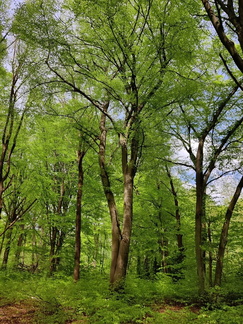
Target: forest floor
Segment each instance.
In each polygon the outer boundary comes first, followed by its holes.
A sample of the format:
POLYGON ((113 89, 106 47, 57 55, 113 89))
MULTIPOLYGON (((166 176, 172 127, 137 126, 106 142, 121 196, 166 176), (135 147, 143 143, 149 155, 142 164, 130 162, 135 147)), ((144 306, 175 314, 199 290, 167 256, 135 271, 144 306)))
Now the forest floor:
POLYGON ((32 323, 34 315, 38 310, 38 305, 32 301, 25 300, 20 302, 14 303, 8 303, 0 306, 0 323, 5 324, 11 323, 15 324, 22 323, 32 323))
POLYGON ((107 282, 107 278, 97 273, 89 273, 77 282, 73 282, 72 278, 64 276, 50 278, 19 273, 2 273, 2 279, 0 271, 0 324, 130 324, 190 324, 243 324, 243 294, 241 290, 227 295, 214 290, 208 294, 206 299, 198 299, 194 285, 190 286, 188 281, 176 285, 170 281, 170 278, 164 277, 159 280, 152 281, 139 279, 132 277, 127 279, 127 284, 123 293, 118 294, 110 291, 107 282))
MULTIPOLYGON (((0 305, 0 324, 28 324, 45 323, 45 314, 47 318, 50 314, 49 312, 41 307, 38 301, 29 299, 31 300, 25 300, 14 303, 9 303, 0 305)), ((182 304, 173 304, 175 305, 167 304, 169 305, 163 304, 165 305, 156 305, 155 307, 157 312, 164 313, 168 311, 173 313, 174 312, 176 313, 181 311, 186 307, 182 304)), ((70 314, 70 319, 63 322, 58 321, 55 323, 72 324, 85 324, 89 322, 85 318, 77 320, 72 320, 71 311, 70 309, 66 312, 70 314)), ((197 314, 200 312, 200 307, 193 306, 189 308, 191 312, 197 314)))
POLYGON ((237 313, 228 314, 224 312, 223 316, 217 317, 218 318, 212 317, 199 306, 195 305, 187 306, 182 303, 176 303, 178 302, 170 303, 156 304, 150 307, 154 314, 148 314, 140 320, 107 322, 107 320, 100 319, 100 321, 94 321, 84 314, 77 315, 72 307, 66 308, 61 308, 57 311, 50 307, 42 301, 35 299, 28 299, 16 302, 10 302, 6 303, 6 300, 0 300, 0 324, 79 324, 97 323, 108 324, 116 324, 120 323, 125 324, 133 324, 137 323, 150 324, 160 324, 164 323, 168 324, 175 323, 181 324, 194 323, 206 324, 210 323, 231 324, 243 324, 243 317, 242 311, 236 319, 237 313))

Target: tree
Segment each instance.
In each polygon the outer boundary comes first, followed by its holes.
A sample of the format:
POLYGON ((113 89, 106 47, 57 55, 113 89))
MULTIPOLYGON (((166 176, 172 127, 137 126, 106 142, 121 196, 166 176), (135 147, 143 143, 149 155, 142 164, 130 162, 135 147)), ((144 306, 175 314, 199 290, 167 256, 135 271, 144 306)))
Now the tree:
POLYGON ((199 288, 200 293, 205 292, 205 248, 203 247, 206 241, 206 219, 205 208, 206 190, 211 183, 231 171, 235 170, 240 166, 230 165, 231 157, 228 152, 232 152, 237 158, 240 148, 242 123, 243 119, 240 112, 241 93, 238 93, 239 86, 235 85, 227 95, 221 89, 219 93, 208 93, 204 87, 203 99, 196 96, 191 97, 189 102, 179 106, 179 112, 172 113, 175 121, 174 126, 170 126, 170 134, 179 140, 191 160, 191 164, 184 161, 177 164, 192 169, 195 174, 196 200, 195 225, 195 242, 199 288), (221 102, 215 105, 214 100, 216 95, 221 95, 221 102), (213 174, 213 171, 217 168, 222 171, 213 174), (178 118, 176 121, 176 114, 179 114, 178 118), (209 100, 205 105, 204 100, 209 100), (213 108, 208 111, 208 107, 213 108), (233 117, 231 113, 234 109, 233 117))
POLYGON ((228 234, 230 222, 234 209, 238 200, 240 196, 243 185, 243 178, 242 176, 238 184, 226 211, 225 215, 225 219, 224 223, 222 227, 220 238, 217 255, 217 260, 216 264, 215 277, 214 285, 217 286, 215 285, 221 286, 222 277, 223 265, 224 256, 227 242, 228 238, 228 234))
POLYGON ((144 143, 143 154, 135 183, 134 212, 134 225, 132 243, 132 270, 136 266, 138 277, 149 279, 156 278, 159 273, 165 273, 173 278, 174 282, 183 277, 183 263, 185 253, 182 237, 185 232, 181 218, 186 215, 182 213, 180 199, 182 188, 181 182, 171 174, 171 166, 162 164, 160 160, 170 154, 169 145, 169 138, 164 134, 158 137, 158 126, 153 126, 157 124, 163 124, 161 115, 157 112, 155 117, 148 127, 153 131, 147 131, 144 143), (159 159, 155 158, 159 155, 159 159))
POLYGON ((3 208, 3 197, 4 193, 9 187, 11 183, 11 178, 9 181, 9 177, 11 165, 11 160, 15 147, 17 143, 17 139, 20 131, 25 114, 28 108, 26 106, 22 108, 22 111, 18 111, 17 102, 19 98, 21 89, 21 85, 23 85, 21 78, 21 73, 23 72, 24 58, 23 54, 18 53, 19 49, 19 43, 16 41, 13 46, 12 68, 11 74, 6 75, 6 82, 3 86, 5 91, 5 95, 3 95, 2 108, 5 113, 5 121, 2 122, 3 127, 2 138, 2 145, 0 159, 0 216, 3 208), (6 92, 9 94, 6 97, 6 92))
MULTIPOLYGON (((13 35, 10 35, 11 25, 6 17, 8 16, 8 12, 1 1, 1 25, 0 30, 1 34, 0 45, 0 56, 1 64, 4 58, 5 68, 1 66, 0 70, 1 76, 1 115, 0 124, 2 129, 1 138, 0 165, 0 217, 3 216, 3 222, 5 219, 5 224, 3 228, 2 236, 1 251, 4 246, 4 240, 6 241, 3 259, 3 267, 7 266, 12 239, 13 226, 31 209, 36 199, 31 202, 25 194, 21 193, 19 188, 23 189, 22 182, 25 180, 21 173, 15 167, 13 163, 15 159, 17 142, 20 135, 25 116, 29 110, 30 104, 29 79, 26 70, 27 53, 24 44, 13 35)), ((21 161, 21 154, 18 156, 21 161)))
POLYGON ((189 12, 177 3, 169 1, 162 3, 158 1, 141 2, 115 1, 108 3, 101 1, 90 1, 68 1, 65 7, 54 2, 28 2, 21 7, 18 13, 16 21, 16 29, 21 38, 34 49, 40 51, 45 59, 45 67, 48 71, 43 82, 56 85, 67 93, 73 92, 79 94, 87 104, 95 107, 100 115, 99 138, 99 161, 102 183, 110 213, 112 226, 112 256, 110 276, 111 285, 118 289, 123 286, 123 282, 126 274, 132 227, 133 205, 133 194, 134 180, 142 151, 144 134, 141 125, 141 120, 146 116, 145 111, 149 112, 149 104, 157 96, 164 100, 163 107, 168 105, 168 96, 163 97, 162 92, 169 87, 166 76, 169 67, 176 72, 178 64, 184 64, 190 58, 194 43, 195 33, 190 33, 193 20, 189 12), (120 149, 121 172, 123 185, 123 227, 120 226, 120 218, 112 187, 108 155, 113 153, 108 136, 117 137, 117 144, 120 149), (192 40, 186 51, 181 40, 186 38, 192 40), (178 46, 184 49, 179 55, 178 46))
POLYGON ((74 279, 75 281, 79 280, 80 276, 80 267, 81 245, 81 239, 82 217, 81 218, 82 211, 82 205, 83 185, 84 179, 83 160, 87 150, 80 134, 80 139, 79 146, 77 151, 78 167, 78 182, 77 195, 76 216, 75 237, 75 246, 74 267, 74 279))

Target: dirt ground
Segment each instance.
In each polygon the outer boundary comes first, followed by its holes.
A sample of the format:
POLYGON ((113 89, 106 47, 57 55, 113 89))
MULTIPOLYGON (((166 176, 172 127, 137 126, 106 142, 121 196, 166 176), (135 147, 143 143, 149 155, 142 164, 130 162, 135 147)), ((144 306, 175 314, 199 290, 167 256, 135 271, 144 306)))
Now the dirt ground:
MULTIPOLYGON (((24 300, 19 302, 0 305, 0 324, 35 324, 39 322, 37 319, 39 317, 36 315, 40 314, 41 310, 38 301, 34 300, 24 300)), ((85 324, 86 322, 85 320, 81 320, 75 321, 70 320, 65 322, 65 324, 85 324)), ((42 312, 42 319, 44 315, 42 312)))
MULTIPOLYGON (((35 319, 38 312, 40 312, 40 307, 38 301, 32 300, 24 300, 19 302, 0 305, 0 324, 34 324, 39 323, 35 319)), ((161 313, 162 313, 168 310, 175 312, 179 311, 186 306, 178 304, 176 305, 164 305, 161 307, 156 307, 156 310, 161 313)), ((84 320, 77 321, 66 321, 65 324, 83 324, 88 323, 84 320)), ((195 313, 198 313, 200 309, 197 307, 190 307, 190 310, 195 313)))
POLYGON ((7 304, 0 306, 0 323, 3 324, 26 324, 33 323, 33 318, 38 309, 38 307, 34 302, 30 301, 22 301, 22 302, 7 304))

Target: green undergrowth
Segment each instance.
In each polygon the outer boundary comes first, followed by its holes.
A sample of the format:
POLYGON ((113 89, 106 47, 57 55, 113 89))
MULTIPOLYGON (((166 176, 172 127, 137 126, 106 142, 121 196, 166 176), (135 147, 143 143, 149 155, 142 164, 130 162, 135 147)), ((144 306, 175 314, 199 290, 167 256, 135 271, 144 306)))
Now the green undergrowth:
POLYGON ((62 323, 71 323, 76 320, 76 323, 122 324, 147 323, 202 323, 243 324, 243 308, 240 294, 236 295, 234 306, 222 299, 228 295, 221 292, 209 291, 204 301, 197 298, 195 289, 192 284, 187 282, 174 284, 169 277, 164 276, 154 281, 137 279, 132 276, 128 277, 124 291, 118 294, 109 290, 107 276, 94 272, 87 274, 76 283, 69 277, 59 275, 51 278, 16 272, 0 272, 0 287, 1 291, 0 306, 10 303, 15 303, 24 300, 31 300, 38 306, 33 319, 33 323, 43 324, 62 323), (193 287, 188 290, 189 285, 193 287))

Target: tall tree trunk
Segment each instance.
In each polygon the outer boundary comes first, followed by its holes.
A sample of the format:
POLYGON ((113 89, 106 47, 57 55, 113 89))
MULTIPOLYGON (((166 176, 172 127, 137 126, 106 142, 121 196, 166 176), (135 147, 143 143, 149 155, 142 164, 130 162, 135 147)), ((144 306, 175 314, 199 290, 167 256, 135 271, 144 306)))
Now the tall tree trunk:
MULTIPOLYGON (((62 247, 63 241, 65 236, 65 232, 64 232, 57 227, 56 223, 54 223, 54 226, 51 226, 50 235, 50 255, 51 259, 50 266, 50 275, 52 275, 57 269, 57 267, 60 262, 60 256, 58 256, 62 247)), ((65 213, 64 198, 65 194, 65 184, 63 180, 60 186, 60 192, 58 204, 53 206, 56 215, 60 216, 59 217, 63 216, 65 213)), ((59 168, 58 171, 60 171, 59 168)))
MULTIPOLYGON (((208 253, 209 255, 208 272, 209 286, 212 287, 213 285, 213 255, 211 249, 210 249, 208 253)), ((208 236, 208 240, 211 245, 212 242, 211 227, 211 223, 209 219, 207 229, 208 236)))
POLYGON ((74 280, 76 281, 80 279, 80 266, 81 246, 81 230, 82 220, 81 216, 82 210, 82 203, 83 183, 84 176, 83 167, 83 160, 85 153, 85 152, 80 149, 78 151, 78 184, 77 195, 76 216, 75 237, 75 246, 74 267, 74 280))
POLYGON ((3 162, 1 160, 0 162, 0 218, 1 220, 1 216, 3 207, 3 199, 4 185, 3 180, 1 174, 2 173, 1 170, 2 168, 1 163, 3 166, 3 162))
POLYGON ((19 73, 21 66, 17 62, 17 48, 18 44, 15 42, 16 47, 14 46, 12 65, 12 79, 9 97, 9 103, 5 123, 2 132, 1 142, 2 144, 0 156, 0 219, 2 213, 4 201, 3 195, 5 190, 11 185, 11 178, 6 184, 6 181, 9 177, 11 166, 11 159, 15 149, 17 143, 17 139, 22 125, 27 108, 26 107, 22 110, 22 114, 20 115, 20 119, 17 123, 15 112, 15 104, 17 100, 17 94, 20 88, 21 87, 17 86, 19 79, 19 73))
POLYGON ((5 226, 2 236, 1 234, 2 237, 0 247, 0 255, 1 255, 3 250, 5 238, 7 230, 6 230, 8 226, 8 221, 5 225, 5 226))
POLYGON ((168 240, 165 236, 161 236, 163 237, 159 240, 160 245, 161 257, 161 266, 163 270, 164 273, 168 273, 169 271, 167 263, 168 255, 169 257, 168 246, 168 240))
POLYGON ((12 238, 12 230, 14 229, 10 228, 6 235, 6 243, 3 257, 2 266, 3 269, 6 269, 7 267, 9 256, 11 246, 12 238))
POLYGON ((56 252, 55 250, 56 258, 55 260, 56 268, 59 266, 61 260, 60 253, 62 249, 63 243, 66 236, 66 232, 62 230, 60 230, 58 234, 58 238, 56 244, 56 252))
POLYGON ((108 206, 111 219, 112 231, 112 247, 111 256, 110 279, 110 283, 112 287, 115 281, 114 277, 116 269, 117 261, 118 257, 121 238, 121 233, 117 209, 114 195, 111 189, 111 186, 106 164, 106 139, 107 135, 106 122, 106 115, 109 105, 109 101, 102 106, 104 112, 101 116, 100 125, 100 133, 99 156, 99 162, 101 179, 108 206))
POLYGON ((134 179, 136 172, 136 165, 139 151, 138 132, 137 126, 134 121, 133 125, 132 134, 130 141, 130 147, 127 141, 129 136, 125 137, 121 134, 120 135, 121 154, 122 160, 123 182, 124 187, 123 202, 124 202, 123 209, 123 224, 118 253, 116 266, 115 270, 112 284, 114 289, 118 290, 123 288, 127 270, 132 227, 133 213, 133 195, 134 179), (130 154, 128 154, 128 146, 130 150, 130 154))
POLYGON ((21 233, 22 232, 19 236, 17 244, 17 248, 15 254, 15 264, 17 268, 18 264, 23 263, 20 260, 20 258, 23 247, 25 239, 25 235, 24 230, 25 226, 26 225, 22 224, 20 226, 21 233))
POLYGON ((134 181, 133 172, 129 166, 124 175, 124 204, 123 225, 122 232, 117 260, 116 267, 113 280, 113 285, 114 283, 116 289, 122 288, 124 279, 125 279, 127 270, 130 242, 132 226, 133 208, 133 183, 134 181))
MULTIPOLYGON (((31 258, 32 262, 32 266, 35 266, 36 270, 37 269, 39 261, 39 253, 36 251, 38 251, 37 246, 38 246, 37 242, 37 238, 35 226, 35 223, 33 223, 32 228, 32 240, 31 238, 32 249, 31 258)), ((24 262, 24 257, 23 259, 23 264, 24 262)))
MULTIPOLYGON (((12 233, 13 229, 11 226, 9 229, 7 225, 6 228, 6 229, 8 228, 8 230, 5 237, 6 241, 6 243, 3 258, 2 267, 4 270, 7 266, 10 251, 12 239, 12 233)), ((7 223, 8 225, 15 221, 17 218, 17 209, 16 205, 11 213, 12 214, 8 214, 8 219, 7 223)))
POLYGON ((141 278, 142 278, 143 271, 142 266, 141 255, 140 257, 139 251, 137 257, 136 272, 138 277, 141 278))
POLYGON ((56 258, 55 253, 56 241, 57 237, 57 233, 58 231, 56 226, 52 226, 50 230, 50 263, 50 275, 51 275, 56 271, 56 267, 55 258, 56 258))
POLYGON ((179 207, 179 203, 177 194, 172 177, 170 172, 167 166, 166 167, 166 171, 169 178, 170 184, 171 192, 173 196, 175 208, 176 209, 176 213, 175 215, 176 219, 177 235, 176 233, 177 241, 177 245, 180 256, 181 262, 183 261, 184 255, 183 235, 180 233, 181 229, 181 217, 179 207))
POLYGON ((111 259, 110 280, 111 288, 117 290, 123 289, 123 287, 127 269, 130 243, 132 227, 133 207, 133 187, 136 170, 136 165, 138 154, 138 141, 136 137, 136 130, 134 130, 130 140, 130 151, 129 162, 128 159, 128 146, 127 139, 123 134, 119 134, 120 145, 121 147, 123 182, 124 187, 123 196, 123 226, 121 232, 119 221, 114 195, 111 189, 111 186, 105 159, 106 155, 106 138, 107 134, 106 123, 107 112, 109 104, 108 102, 102 106, 103 113, 100 122, 100 136, 99 159, 99 163, 100 167, 102 184, 107 201, 110 213, 112 226, 112 254, 111 259))
POLYGON ((203 223, 205 214, 204 209, 205 211, 205 186, 203 172, 202 170, 203 166, 203 149, 204 141, 200 140, 199 142, 196 159, 196 201, 195 224, 195 248, 196 258, 197 270, 198 282, 199 294, 203 294, 205 290, 205 267, 204 252, 202 248, 203 242, 203 223))
POLYGON ((215 278, 214 285, 220 286, 221 284, 222 278, 223 264, 224 256, 228 238, 228 234, 230 222, 235 206, 240 196, 241 191, 243 186, 243 178, 242 176, 240 180, 233 196, 228 207, 225 215, 225 219, 221 232, 220 240, 217 255, 217 260, 215 274, 215 278))

